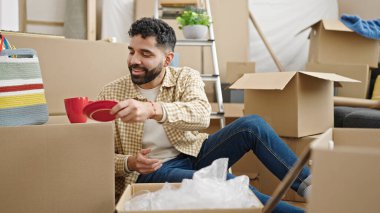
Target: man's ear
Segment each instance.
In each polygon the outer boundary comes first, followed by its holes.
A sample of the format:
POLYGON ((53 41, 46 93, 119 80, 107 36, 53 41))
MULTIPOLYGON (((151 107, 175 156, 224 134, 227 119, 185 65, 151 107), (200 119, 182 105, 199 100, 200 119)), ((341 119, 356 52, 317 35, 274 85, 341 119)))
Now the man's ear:
POLYGON ((165 56, 165 60, 163 65, 165 66, 163 67, 166 67, 170 65, 174 57, 174 52, 168 52, 165 56))

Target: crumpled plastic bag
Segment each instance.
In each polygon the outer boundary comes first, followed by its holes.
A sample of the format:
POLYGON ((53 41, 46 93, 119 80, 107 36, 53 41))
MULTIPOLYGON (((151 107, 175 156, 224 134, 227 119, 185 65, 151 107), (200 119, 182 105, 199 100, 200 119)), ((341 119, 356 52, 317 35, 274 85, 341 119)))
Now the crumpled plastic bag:
POLYGON ((243 175, 230 180, 226 180, 227 174, 228 158, 222 158, 214 161, 211 165, 200 170, 194 173, 193 179, 184 179, 178 189, 172 187, 169 183, 165 183, 162 189, 155 192, 151 192, 147 191, 134 197, 126 202, 124 206, 124 210, 163 210, 186 209, 204 209, 227 208, 245 208, 256 207, 261 205, 260 201, 254 196, 252 191, 249 188, 249 179, 247 176, 243 175))

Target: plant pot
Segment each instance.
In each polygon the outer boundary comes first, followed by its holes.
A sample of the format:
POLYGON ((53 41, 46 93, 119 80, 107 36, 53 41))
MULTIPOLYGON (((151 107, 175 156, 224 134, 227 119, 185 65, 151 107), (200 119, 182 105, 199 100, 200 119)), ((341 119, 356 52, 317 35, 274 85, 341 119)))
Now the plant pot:
POLYGON ((205 39, 207 36, 208 31, 208 27, 204 25, 188 25, 184 27, 183 28, 183 33, 185 38, 188 39, 205 39))

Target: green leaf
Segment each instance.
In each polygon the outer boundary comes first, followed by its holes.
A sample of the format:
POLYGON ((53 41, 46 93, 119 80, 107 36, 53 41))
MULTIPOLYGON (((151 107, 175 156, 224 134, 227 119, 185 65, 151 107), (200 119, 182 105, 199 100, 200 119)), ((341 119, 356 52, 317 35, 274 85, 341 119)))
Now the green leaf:
POLYGON ((204 25, 208 27, 210 24, 210 19, 204 9, 198 8, 189 8, 182 12, 180 16, 176 17, 176 20, 179 25, 179 29, 181 29, 185 26, 190 25, 204 25))

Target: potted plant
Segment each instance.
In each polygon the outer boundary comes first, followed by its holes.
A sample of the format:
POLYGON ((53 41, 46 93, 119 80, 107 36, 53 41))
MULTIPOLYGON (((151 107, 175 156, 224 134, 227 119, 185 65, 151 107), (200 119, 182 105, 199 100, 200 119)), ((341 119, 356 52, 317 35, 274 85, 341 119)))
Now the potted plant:
POLYGON ((184 37, 188 39, 202 39, 206 38, 208 32, 208 28, 210 24, 210 19, 204 9, 194 8, 188 8, 181 13, 181 15, 176 18, 176 21, 180 24, 179 29, 183 30, 184 37))

